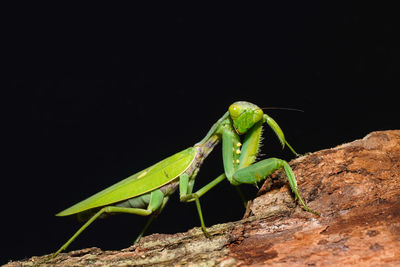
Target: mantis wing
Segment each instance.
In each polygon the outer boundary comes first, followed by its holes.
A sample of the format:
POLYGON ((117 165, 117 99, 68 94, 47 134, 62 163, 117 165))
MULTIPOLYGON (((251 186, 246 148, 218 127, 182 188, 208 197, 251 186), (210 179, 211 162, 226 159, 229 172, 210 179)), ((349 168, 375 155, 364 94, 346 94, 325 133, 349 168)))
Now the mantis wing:
POLYGON ((196 148, 191 147, 167 158, 107 188, 59 213, 55 216, 65 216, 77 213, 90 209, 107 205, 128 199, 149 192, 166 184, 182 174, 190 165, 193 161, 196 153, 196 148))

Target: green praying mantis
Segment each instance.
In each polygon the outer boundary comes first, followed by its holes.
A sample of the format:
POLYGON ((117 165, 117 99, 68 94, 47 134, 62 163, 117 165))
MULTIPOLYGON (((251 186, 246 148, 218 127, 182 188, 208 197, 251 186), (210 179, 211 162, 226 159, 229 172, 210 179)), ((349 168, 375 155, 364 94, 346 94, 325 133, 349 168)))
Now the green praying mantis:
POLYGON ((206 237, 211 237, 207 230, 205 225, 199 200, 204 194, 225 179, 235 186, 242 184, 254 184, 266 178, 276 170, 283 168, 287 176, 292 191, 304 210, 318 215, 318 213, 308 208, 299 194, 296 179, 290 166, 286 161, 276 158, 270 158, 255 162, 259 151, 263 124, 267 123, 276 135, 284 148, 285 144, 296 156, 298 155, 285 139, 283 132, 277 123, 257 106, 248 102, 240 101, 232 104, 229 109, 211 128, 205 137, 195 145, 173 155, 131 176, 60 212, 55 216, 66 216, 76 214, 81 217, 89 218, 73 236, 56 252, 50 258, 56 257, 59 253, 67 248, 73 240, 95 220, 105 214, 110 213, 127 213, 150 217, 145 226, 135 241, 138 242, 153 220, 164 208, 170 196, 179 188, 180 202, 195 202, 200 220, 201 228, 206 237), (204 160, 221 140, 224 172, 202 188, 193 193, 195 178, 204 160))

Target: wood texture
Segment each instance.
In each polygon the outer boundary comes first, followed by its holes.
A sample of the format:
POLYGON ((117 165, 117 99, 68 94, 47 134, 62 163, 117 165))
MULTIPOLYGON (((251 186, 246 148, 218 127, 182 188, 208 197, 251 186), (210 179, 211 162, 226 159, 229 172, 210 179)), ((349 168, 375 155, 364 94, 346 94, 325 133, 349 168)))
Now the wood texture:
MULTIPOLYGON (((400 266, 400 130, 372 132, 362 139, 333 148, 319 151, 296 159, 290 162, 298 181, 300 192, 309 207, 321 213, 319 217, 304 211, 295 203, 282 170, 274 173, 261 188, 259 196, 249 203, 244 220, 216 225, 209 228, 212 239, 205 238, 200 229, 195 228, 187 232, 170 235, 154 234, 143 238, 140 243, 119 251, 103 251, 97 248, 90 248, 61 254, 49 262, 48 266, 216 266, 261 266, 265 265, 284 266, 400 266)), ((5 266, 33 266, 47 256, 35 257, 24 261, 12 262, 5 266)))

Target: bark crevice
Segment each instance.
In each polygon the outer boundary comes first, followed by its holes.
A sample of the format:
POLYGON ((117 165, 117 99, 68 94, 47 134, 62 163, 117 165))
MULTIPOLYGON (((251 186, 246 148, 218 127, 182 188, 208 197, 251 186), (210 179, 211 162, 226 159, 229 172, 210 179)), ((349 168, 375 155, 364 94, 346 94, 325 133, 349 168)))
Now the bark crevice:
MULTIPOLYGON (((300 193, 310 208, 321 213, 320 217, 306 212, 294 202, 283 171, 277 171, 264 184, 260 190, 260 195, 249 203, 243 220, 215 225, 208 229, 214 238, 206 239, 198 227, 186 232, 172 235, 156 234, 144 237, 140 243, 119 251, 103 251, 97 248, 90 248, 64 253, 47 263, 52 266, 204 266, 258 266, 262 265, 285 266, 323 266, 327 265, 342 266, 351 265, 374 266, 400 266, 400 130, 371 132, 362 139, 300 157, 290 162, 299 185, 300 193)), ((47 256, 35 257, 27 260, 12 262, 5 266, 33 266, 47 256)))

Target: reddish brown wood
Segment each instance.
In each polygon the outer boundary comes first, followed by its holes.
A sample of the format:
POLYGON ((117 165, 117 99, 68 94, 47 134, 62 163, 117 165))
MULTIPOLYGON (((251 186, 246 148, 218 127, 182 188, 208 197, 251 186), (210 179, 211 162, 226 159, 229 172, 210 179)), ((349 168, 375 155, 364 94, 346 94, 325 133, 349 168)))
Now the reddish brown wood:
MULTIPOLYGON (((52 266, 136 266, 164 266, 193 264, 191 266, 261 266, 265 265, 284 266, 400 266, 400 130, 372 132, 362 139, 330 149, 323 150, 301 157, 290 162, 298 181, 300 192, 309 207, 321 213, 319 217, 304 211, 295 203, 287 185, 284 174, 280 171, 273 174, 272 179, 264 184, 258 197, 249 204, 244 220, 212 226, 209 230, 213 235, 213 239, 206 239, 199 228, 173 235, 162 235, 156 234, 143 238, 139 244, 120 251, 102 251, 97 248, 92 248, 60 254, 57 258, 49 262, 52 266)), ((46 256, 41 256, 22 261, 10 263, 6 266, 25 266, 34 265, 46 256)))

